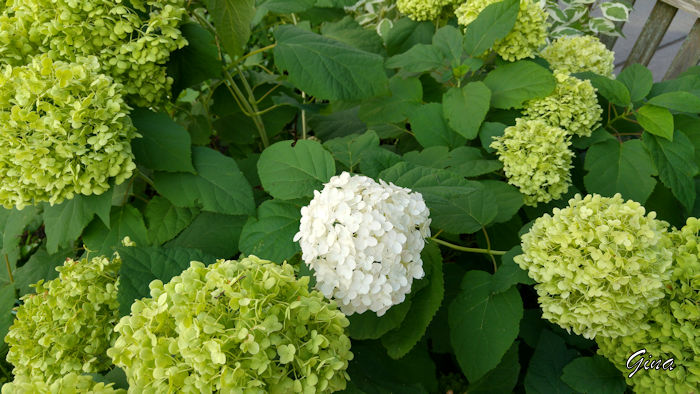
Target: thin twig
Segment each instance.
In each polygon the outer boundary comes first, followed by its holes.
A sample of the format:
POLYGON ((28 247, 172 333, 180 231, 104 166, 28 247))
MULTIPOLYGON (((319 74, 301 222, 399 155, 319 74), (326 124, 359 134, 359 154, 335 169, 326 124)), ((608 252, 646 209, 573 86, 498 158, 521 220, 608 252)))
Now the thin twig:
POLYGON ((456 245, 440 239, 433 237, 430 239, 439 244, 446 246, 455 250, 467 252, 480 253, 484 254, 503 255, 507 253, 504 251, 491 250, 491 251, 485 249, 479 248, 475 248, 467 247, 456 245))
POLYGON ((497 263, 492 253, 491 252, 491 243, 487 232, 485 228, 485 227, 482 226, 482 230, 485 236, 486 241, 487 245, 487 250, 490 257, 492 261, 494 270, 494 274, 496 272, 498 268, 497 263))

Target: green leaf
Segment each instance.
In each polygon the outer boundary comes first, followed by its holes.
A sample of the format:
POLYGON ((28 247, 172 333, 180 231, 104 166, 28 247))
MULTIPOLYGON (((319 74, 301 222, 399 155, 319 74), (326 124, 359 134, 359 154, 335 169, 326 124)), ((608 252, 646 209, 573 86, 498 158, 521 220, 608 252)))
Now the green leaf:
POLYGON ((358 115, 360 119, 369 125, 387 123, 398 123, 406 120, 421 104, 423 93, 421 82, 418 78, 404 78, 396 75, 389 80, 391 95, 376 97, 362 102, 358 115))
POLYGON ((217 258, 193 249, 177 248, 137 247, 123 247, 119 249, 119 254, 122 260, 120 271, 120 280, 117 298, 120 305, 120 316, 129 315, 133 301, 150 295, 149 285, 151 281, 158 279, 166 283, 189 267, 191 261, 198 261, 208 264, 213 263, 217 258))
POLYGON ((479 148, 463 146, 450 151, 444 145, 427 148, 420 152, 415 151, 409 152, 404 155, 404 159, 410 163, 422 166, 447 170, 463 177, 473 177, 489 173, 502 168, 502 164, 499 160, 488 159, 479 148))
POLYGON ((489 223, 496 217, 498 209, 493 200, 493 196, 487 188, 476 181, 468 181, 447 171, 423 167, 418 167, 402 162, 382 172, 379 177, 400 186, 407 187, 422 194, 431 213, 432 225, 449 233, 459 234, 476 232, 489 223))
POLYGON ((354 48, 346 44, 299 28, 292 25, 280 25, 274 33, 277 44, 274 49, 274 60, 278 68, 288 71, 290 81, 302 90, 318 99, 352 100, 367 98, 388 92, 388 80, 384 71, 383 60, 381 56, 354 48))
POLYGON ((111 256, 115 249, 120 246, 123 238, 127 236, 138 246, 145 246, 149 244, 148 240, 147 231, 141 214, 137 209, 130 205, 126 205, 122 207, 113 207, 110 217, 111 228, 107 228, 104 224, 99 221, 95 220, 86 228, 83 237, 83 241, 88 249, 96 252, 97 255, 111 256))
POLYGON ((383 50, 383 42, 381 38, 374 29, 366 29, 361 26, 349 15, 337 22, 326 22, 321 27, 321 35, 334 39, 364 51, 381 54, 383 50))
POLYGON ((595 355, 591 357, 580 357, 573 360, 563 368, 563 374, 561 378, 564 382, 574 389, 581 392, 588 393, 613 394, 624 393, 626 388, 626 384, 621 372, 616 369, 608 360, 599 355, 595 355))
POLYGON ((92 195, 88 196, 80 195, 76 195, 73 199, 67 200, 60 204, 52 206, 45 204, 43 215, 47 240, 47 251, 51 254, 56 253, 60 247, 71 246, 73 242, 79 237, 83 230, 92 220, 95 215, 99 216, 105 225, 110 225, 110 212, 112 195, 111 190, 100 195, 92 195))
POLYGON ((668 109, 649 104, 646 104, 637 110, 636 118, 640 125, 649 133, 663 137, 670 141, 673 139, 674 126, 673 117, 668 109))
POLYGON ((432 40, 434 46, 442 53, 442 57, 449 60, 450 64, 454 67, 459 66, 461 63, 464 50, 463 49, 462 42, 463 36, 459 29, 450 25, 446 25, 437 30, 432 40))
POLYGON ((11 310, 14 308, 16 299, 15 294, 15 288, 13 284, 6 284, 0 287, 0 336, 3 340, 1 341, 0 350, 4 352, 7 348, 7 344, 5 343, 4 339, 8 332, 10 327, 14 321, 14 315, 11 310))
POLYGON ((360 167, 362 174, 376 179, 381 171, 385 170, 402 161, 402 157, 395 153, 380 147, 376 147, 368 150, 362 155, 362 160, 360 163, 360 167))
POLYGON ((349 135, 354 133, 363 132, 367 129, 366 123, 362 122, 358 115, 359 111, 359 105, 349 108, 343 108, 328 113, 324 112, 319 114, 314 114, 308 118, 308 123, 317 137, 323 140, 349 135))
POLYGON ((189 172, 194 173, 191 157, 191 141, 190 134, 182 127, 175 122, 165 113, 156 113, 143 109, 137 109, 131 112, 132 121, 142 137, 132 140, 132 150, 138 163, 150 169, 174 172, 189 172))
POLYGON ((293 241, 294 236, 299 230, 299 222, 301 218, 301 208, 308 201, 285 201, 269 200, 262 203, 258 208, 258 214, 257 218, 250 217, 242 229, 239 244, 239 248, 244 255, 254 255, 258 257, 280 263, 291 258, 295 254, 300 251, 299 245, 293 241))
POLYGON ((497 67, 487 75, 483 82, 492 91, 491 100, 491 105, 496 108, 506 109, 513 108, 520 108, 525 101, 546 96, 552 93, 556 85, 556 82, 552 74, 545 68, 531 61, 519 61, 497 67))
POLYGON ((15 284, 21 295, 35 291, 29 286, 41 280, 49 281, 58 277, 58 273, 55 268, 64 264, 67 258, 75 256, 75 251, 71 248, 63 249, 53 254, 49 254, 43 246, 33 254, 25 264, 15 270, 14 275, 15 284))
POLYGON ((590 80, 592 85, 597 89, 599 94, 613 104, 625 107, 631 104, 632 99, 629 91, 623 82, 605 77, 591 72, 576 73, 573 75, 581 79, 586 79, 590 80))
POLYGON ((185 228, 189 225, 199 212, 197 208, 182 208, 174 206, 166 199, 156 195, 146 206, 145 211, 145 216, 148 226, 148 232, 151 242, 155 245, 160 245, 176 236, 185 228))
POLYGON ((511 249, 504 255, 501 258, 501 264, 496 272, 492 277, 492 284, 491 291, 495 293, 500 293, 509 289, 519 283, 530 285, 535 283, 528 275, 527 271, 521 269, 513 259, 514 257, 523 253, 520 244, 511 249))
POLYGON ((699 169, 694 160, 695 156, 695 150, 692 143, 682 131, 675 131, 673 142, 649 134, 644 135, 643 142, 650 154, 658 171, 660 180, 668 187, 672 190, 673 194, 683 205, 690 212, 694 205, 696 196, 695 183, 693 179, 697 174, 699 169))
POLYGON ((571 388, 566 385, 560 378, 564 367, 579 354, 575 349, 568 349, 563 339, 549 330, 543 329, 540 334, 535 351, 530 361, 524 381, 525 389, 528 394, 546 394, 571 393, 571 388))
POLYGON ((504 182, 491 180, 478 181, 488 189, 493 196, 495 204, 498 206, 498 213, 493 220, 493 223, 501 223, 509 221, 518 211, 523 205, 523 197, 517 188, 504 182))
POLYGON ((480 141, 484 149, 489 153, 495 152, 495 149, 491 148, 490 146, 493 141, 493 137, 502 136, 506 127, 507 127, 504 123, 491 122, 484 122, 481 127, 479 134, 480 141))
POLYGON ((416 22, 407 17, 403 17, 395 22, 393 28, 389 30, 384 39, 388 55, 391 56, 402 53, 419 44, 431 44, 435 31, 435 27, 433 23, 429 22, 416 22))
POLYGON ((471 381, 476 381, 498 365, 506 351, 510 348, 518 333, 519 323, 523 315, 523 304, 517 289, 513 287, 502 293, 492 293, 491 289, 493 285, 491 275, 486 272, 474 270, 466 273, 461 283, 461 291, 451 304, 449 308, 449 323, 451 340, 457 360, 465 376, 471 381))
POLYGON ((636 102, 644 98, 650 92, 653 85, 653 76, 650 70, 640 64, 632 64, 621 71, 616 79, 624 84, 627 88, 630 94, 631 101, 636 102))
POLYGON ((678 130, 682 131, 691 141, 695 151, 695 163, 700 166, 700 118, 683 114, 674 116, 674 127, 678 130))
MULTIPOLYGON (((429 281, 428 285, 415 293, 411 295, 412 303, 409 312, 411 318, 407 320, 398 328, 391 331, 382 337, 382 344, 388 351, 389 356, 395 359, 405 356, 418 342, 423 336, 441 304, 444 296, 444 283, 440 250, 435 243, 428 243, 424 248, 421 254, 426 275, 422 281, 429 281)), ((414 281, 413 288, 417 285, 414 281)))
POLYGON ((682 112, 693 113, 695 114, 700 112, 700 97, 685 91, 678 91, 676 92, 671 92, 658 95, 648 100, 648 104, 652 104, 656 106, 666 108, 670 110, 682 112))
POLYGON ((500 394, 511 394, 517 383, 520 370, 520 365, 518 359, 518 346, 519 342, 516 340, 503 357, 501 361, 495 368, 488 372, 480 379, 469 386, 468 393, 500 394))
POLYGON ((324 184, 335 174, 335 163, 331 154, 322 147, 318 142, 307 140, 299 140, 292 147, 293 141, 280 141, 270 146, 263 151, 257 164, 258 171, 263 188, 272 196, 279 199, 286 200, 312 196, 314 190, 320 190, 324 184))
POLYGON ((369 311, 359 314, 354 314, 348 317, 350 324, 348 328, 348 334, 352 339, 357 340, 378 339, 388 332, 399 327, 410 309, 412 303, 410 299, 406 299, 402 303, 392 306, 383 316, 378 317, 375 312, 369 311))
POLYGON ((246 220, 246 216, 235 216, 206 212, 202 212, 194 219, 190 225, 186 228, 175 238, 164 245, 167 248, 194 248, 215 256, 219 258, 230 258, 238 252, 238 243, 243 226, 246 220))
POLYGON ((192 153, 193 161, 197 174, 156 172, 152 177, 157 191, 178 207, 200 207, 206 211, 235 215, 243 215, 252 214, 255 208, 253 197, 252 188, 232 158, 225 156, 219 152, 209 148, 201 147, 192 147, 192 153))
POLYGON ((619 192, 626 199, 631 199, 643 205, 656 185, 656 180, 651 176, 657 173, 648 153, 644 148, 641 141, 636 139, 627 141, 622 144, 615 140, 607 140, 590 147, 586 155, 584 167, 588 172, 584 179, 584 183, 588 192, 610 197, 619 192))
POLYGON ((375 132, 370 130, 361 135, 355 134, 330 140, 323 144, 332 154, 335 159, 342 164, 352 172, 359 165, 364 153, 374 147, 379 147, 379 138, 375 132))
POLYGON ((478 134, 481 125, 490 107, 491 93, 490 89, 482 82, 478 81, 469 83, 460 88, 450 88, 443 96, 443 107, 444 115, 449 125, 458 133, 468 140, 474 139, 478 134))
MULTIPOLYGON (((0 266, 5 266, 8 262, 12 271, 21 256, 20 242, 23 234, 28 225, 38 217, 38 209, 33 206, 28 206, 20 210, 14 209, 8 210, 0 207, 0 222, 4 222, 0 227, 0 244, 3 248, 0 248, 0 266)), ((7 268, 0 270, 0 284, 10 283, 10 279, 7 268)))
POLYGON ((429 103, 423 105, 415 110, 409 117, 409 121, 413 132, 417 141, 424 147, 442 146, 455 147, 463 145, 465 141, 464 137, 458 134, 449 127, 443 115, 443 105, 439 103, 429 103))
POLYGON ((464 39, 464 47, 468 55, 478 56, 488 49, 491 48, 496 41, 503 38, 512 30, 518 15, 520 8, 520 2, 517 0, 505 0, 491 4, 481 11, 476 19, 467 26, 464 39))
POLYGON ((225 50, 232 58, 243 53, 243 49, 249 38, 251 33, 251 22, 255 14, 255 0, 205 0, 205 4, 214 25, 221 44, 225 50))
POLYGON ((214 37, 205 29, 197 23, 188 22, 183 24, 179 27, 183 36, 187 39, 188 45, 171 53, 169 61, 167 65, 168 70, 168 74, 174 76, 174 81, 172 86, 173 94, 176 98, 181 91, 189 87, 196 85, 205 80, 212 78, 219 78, 221 75, 222 63, 219 57, 219 53, 214 37))
POLYGON ((287 14, 303 12, 314 6, 317 0, 267 0, 258 6, 256 12, 256 17, 262 19, 268 11, 277 14, 287 14))
POLYGON ((603 16, 609 20, 613 21, 624 22, 628 21, 629 14, 631 10, 628 6, 622 3, 618 2, 607 2, 599 4, 603 15, 603 16))
POLYGON ((433 45, 427 44, 417 44, 405 52, 391 57, 387 60, 385 64, 387 68, 401 68, 405 71, 411 73, 421 73, 438 69, 444 66, 445 59, 440 49, 433 45))

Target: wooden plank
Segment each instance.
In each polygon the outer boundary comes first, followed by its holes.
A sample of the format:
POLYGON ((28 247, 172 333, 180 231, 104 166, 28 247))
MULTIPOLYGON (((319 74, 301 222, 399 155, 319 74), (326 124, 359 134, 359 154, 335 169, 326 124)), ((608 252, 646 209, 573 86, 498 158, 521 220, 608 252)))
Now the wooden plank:
POLYGON ((700 17, 700 0, 662 0, 662 1, 679 9, 689 13, 697 17, 700 17))
POLYGON ((700 60, 700 18, 695 20, 695 22, 689 33, 672 62, 663 79, 673 79, 690 67, 696 65, 700 60))
MULTIPOLYGON (((609 50, 613 50, 613 48, 616 42, 619 37, 615 36, 601 35, 598 36, 600 40, 609 50)), ((621 21, 617 22, 615 22, 615 27, 621 32, 625 22, 621 21)), ((628 2, 633 6, 635 2, 635 0, 629 0, 628 2)))
POLYGON ((625 67, 635 63, 639 63, 646 66, 650 61, 673 19, 678 9, 659 0, 655 5, 640 34, 632 49, 630 54, 625 63, 625 67))

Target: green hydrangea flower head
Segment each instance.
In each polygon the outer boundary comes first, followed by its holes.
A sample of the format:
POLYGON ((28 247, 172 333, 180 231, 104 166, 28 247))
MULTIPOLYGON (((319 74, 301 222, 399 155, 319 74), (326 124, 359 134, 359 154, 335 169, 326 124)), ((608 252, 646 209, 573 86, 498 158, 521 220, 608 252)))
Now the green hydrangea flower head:
POLYGON ((122 260, 116 255, 111 260, 102 256, 79 260, 67 259, 63 266, 56 268, 60 277, 47 282, 40 281, 34 285, 36 292, 22 297, 23 304, 17 308, 16 318, 4 340, 10 348, 6 360, 14 365, 13 375, 42 379, 48 384, 71 372, 100 372, 110 367, 111 361, 105 353, 117 337, 113 331, 119 317, 117 297, 118 275, 122 260))
POLYGON ((575 135, 586 137, 591 135, 593 129, 597 127, 601 119, 602 111, 597 99, 596 90, 588 80, 581 80, 563 73, 554 73, 557 83, 553 93, 546 97, 527 101, 523 113, 527 118, 546 120, 550 125, 560 127, 575 135))
POLYGON ((557 72, 566 73, 575 73, 589 71, 608 77, 612 78, 614 69, 614 52, 608 50, 602 42, 595 36, 586 35, 584 36, 566 36, 559 38, 545 48, 541 53, 542 57, 550 63, 551 68, 557 72))
POLYGON ((348 378, 345 371, 352 356, 350 342, 344 330, 350 323, 332 301, 327 301, 320 292, 308 290, 308 277, 295 278, 293 267, 285 263, 280 265, 250 256, 237 261, 219 261, 209 266, 192 261, 190 267, 166 284, 156 280, 150 283, 150 298, 139 299, 131 306, 131 314, 122 318, 116 327, 119 337, 107 353, 126 373, 131 389, 143 393, 167 392, 169 388, 178 387, 182 392, 309 393, 331 392, 344 389, 348 378))
POLYGON ((173 80, 166 75, 165 65, 172 51, 187 45, 178 27, 186 13, 185 0, 134 0, 127 2, 119 0, 14 0, 9 2, 0 20, 0 61, 16 65, 26 63, 28 56, 47 52, 53 60, 75 62, 79 57, 94 56, 98 58, 102 73, 107 74, 122 85, 129 102, 141 106, 157 105, 166 99, 173 80))
POLYGON ((29 64, 15 67, 6 65, 0 69, 0 147, 0 203, 6 208, 18 208, 44 201, 54 204, 73 198, 75 194, 100 194, 109 189, 111 179, 118 185, 129 178, 135 168, 130 142, 137 135, 128 115, 129 108, 120 95, 121 85, 114 83, 111 78, 100 73, 96 57, 81 58, 77 63, 54 62, 47 54, 32 58, 29 64))
POLYGON ((423 21, 436 20, 446 12, 451 10, 455 0, 397 0, 396 6, 400 13, 406 15, 411 19, 417 21, 423 21))
MULTIPOLYGON (((506 37, 495 42, 493 48, 502 58, 511 61, 534 57, 537 52, 546 42, 548 25, 547 21, 548 15, 537 0, 521 0, 519 12, 514 27, 506 37)), ((501 0, 471 0, 461 4, 455 11, 459 25, 468 26, 488 6, 501 0)))
POLYGON ((506 128, 503 136, 493 138, 493 142, 490 146, 495 149, 500 160, 504 166, 504 170, 509 183, 517 187, 524 196, 525 204, 535 206, 541 202, 545 203, 558 198, 566 192, 571 183, 570 171, 573 153, 569 148, 571 138, 565 130, 551 125, 540 119, 530 119, 518 118, 515 125, 506 128))
POLYGON ((127 394, 126 389, 113 389, 113 383, 106 384, 101 382, 95 382, 91 376, 87 375, 81 375, 71 372, 49 383, 42 379, 37 377, 17 376, 14 381, 6 384, 2 386, 2 394, 127 394))
POLYGON ((633 200, 624 201, 619 193, 610 198, 594 194, 581 197, 578 193, 564 209, 555 208, 552 215, 547 214, 537 219, 529 232, 522 236, 523 253, 513 259, 537 282, 535 286, 543 312, 543 317, 567 330, 591 339, 600 336, 614 337, 628 335, 637 330, 645 330, 649 326, 641 321, 647 310, 657 305, 664 296, 664 282, 669 279, 672 260, 669 235, 666 231, 668 223, 656 219, 655 212, 646 213, 645 208, 633 200))
POLYGON ((700 238, 697 234, 700 230, 700 220, 690 217, 683 228, 671 233, 673 257, 674 261, 670 280, 663 288, 666 297, 656 306, 651 308, 644 318, 650 328, 633 330, 630 335, 613 338, 604 337, 596 338, 599 348, 599 353, 606 357, 623 372, 629 385, 638 393, 696 393, 700 384, 700 238), (642 355, 631 360, 632 371, 626 368, 627 360, 640 349, 645 349, 644 361, 674 358, 674 370, 645 370, 642 365, 639 370, 631 379, 627 376, 634 370, 642 355))

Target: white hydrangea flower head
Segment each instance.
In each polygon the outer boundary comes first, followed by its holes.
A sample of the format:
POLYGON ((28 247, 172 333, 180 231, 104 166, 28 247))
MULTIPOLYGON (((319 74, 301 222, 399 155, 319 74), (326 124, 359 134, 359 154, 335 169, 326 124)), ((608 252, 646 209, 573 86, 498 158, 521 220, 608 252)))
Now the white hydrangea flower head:
POLYGON ((293 239, 300 242, 303 260, 315 271, 316 286, 326 297, 335 299, 343 313, 349 315, 370 310, 381 316, 393 305, 401 303, 410 291, 413 280, 423 278, 424 272, 420 254, 430 233, 429 211, 420 193, 379 180, 379 184, 369 177, 345 173, 332 177, 321 192, 315 191, 313 200, 300 211, 302 215, 299 231, 293 239))
POLYGON ((566 36, 558 39, 546 47, 541 53, 542 57, 550 63, 551 68, 555 71, 563 73, 575 73, 588 71, 612 78, 614 69, 614 52, 608 50, 602 42, 595 36, 586 35, 584 36, 566 36))
POLYGON ((670 276, 672 260, 671 240, 667 231, 668 223, 657 219, 655 212, 647 212, 642 205, 631 200, 624 201, 619 193, 610 198, 595 194, 582 197, 577 193, 566 208, 553 210, 552 215, 546 214, 536 220, 529 232, 522 236, 523 253, 513 259, 533 279, 538 282, 535 286, 543 312, 543 317, 567 330, 591 339, 601 335, 611 337, 629 335, 636 331, 649 329, 644 317, 648 310, 656 306, 664 296, 664 285, 670 276))

